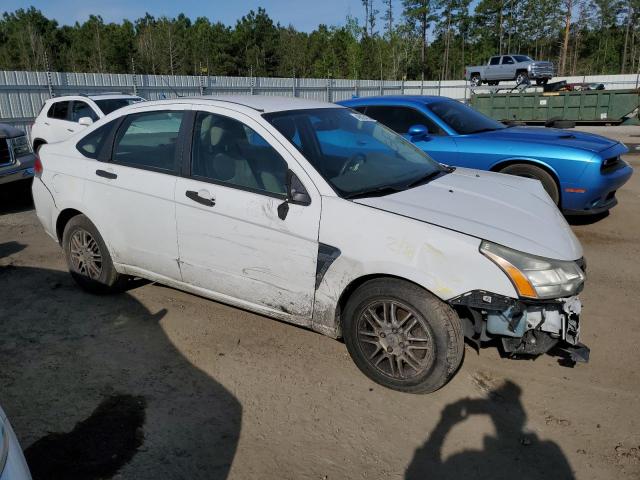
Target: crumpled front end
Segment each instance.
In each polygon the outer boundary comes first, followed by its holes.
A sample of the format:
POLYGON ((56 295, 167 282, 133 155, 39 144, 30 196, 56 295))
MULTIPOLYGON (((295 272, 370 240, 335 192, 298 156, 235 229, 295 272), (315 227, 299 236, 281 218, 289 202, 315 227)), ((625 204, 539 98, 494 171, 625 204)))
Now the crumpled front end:
POLYGON ((577 295, 553 300, 518 300, 489 292, 477 290, 453 298, 448 302, 462 315, 465 337, 478 344, 496 339, 501 341, 504 352, 512 356, 535 356, 550 352, 552 350, 563 358, 563 363, 570 365, 580 362, 589 362, 589 348, 580 343, 580 318, 582 307, 581 302, 577 295))

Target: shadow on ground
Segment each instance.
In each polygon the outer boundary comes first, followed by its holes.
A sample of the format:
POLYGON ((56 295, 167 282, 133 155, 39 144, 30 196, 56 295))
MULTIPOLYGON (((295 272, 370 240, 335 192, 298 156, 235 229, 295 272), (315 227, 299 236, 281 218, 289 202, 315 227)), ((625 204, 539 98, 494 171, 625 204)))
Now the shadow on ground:
POLYGON ((462 399, 446 406, 442 412, 440 420, 424 444, 416 452, 406 472, 406 480, 486 479, 573 480, 574 476, 567 460, 560 447, 552 441, 540 441, 535 434, 525 431, 526 414, 520 400, 521 388, 508 380, 503 386, 490 392, 488 398, 476 399, 462 399), (484 437, 484 448, 480 450, 465 450, 443 459, 443 446, 447 436, 455 426, 473 415, 488 415, 495 426, 496 435, 484 437))
POLYGON ((31 192, 31 180, 23 180, 19 181, 0 185, 0 215, 11 213, 17 213, 33 209, 34 207, 31 192))
POLYGON ((227 476, 235 454, 241 427, 242 407, 234 396, 215 380, 189 362, 174 346, 164 332, 161 323, 166 311, 151 312, 128 293, 114 296, 97 296, 83 293, 65 272, 37 268, 15 267, 0 275, 0 291, 21 292, 9 301, 0 302, 0 316, 3 332, 0 338, 0 399, 18 434, 26 451, 35 479, 104 479, 117 471, 125 478, 156 478, 223 479, 227 476))

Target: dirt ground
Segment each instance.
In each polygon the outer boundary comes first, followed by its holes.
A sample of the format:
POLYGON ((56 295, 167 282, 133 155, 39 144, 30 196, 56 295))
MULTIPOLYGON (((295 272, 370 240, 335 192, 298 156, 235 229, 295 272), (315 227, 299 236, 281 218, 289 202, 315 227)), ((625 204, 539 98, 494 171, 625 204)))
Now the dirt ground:
MULTIPOLYGON (((42 442, 75 440, 79 464, 86 458, 81 445, 95 443, 86 430, 92 425, 126 422, 127 414, 108 422, 94 420, 113 398, 139 398, 145 423, 129 441, 138 451, 123 455, 114 478, 131 479, 167 478, 172 479, 423 479, 458 478, 633 479, 640 479, 640 301, 640 172, 618 193, 620 205, 599 221, 577 221, 573 228, 585 246, 589 279, 583 295, 583 342, 591 347, 591 362, 569 370, 547 355, 531 362, 502 359, 493 347, 476 352, 467 345, 463 365, 451 383, 432 395, 409 395, 385 389, 367 380, 350 361, 344 344, 312 332, 155 284, 141 285, 119 296, 99 297, 80 292, 67 273, 59 247, 43 233, 28 199, 3 196, 0 202, 0 400, 32 462, 42 442)), ((640 169, 640 155, 626 158, 640 169)), ((104 452, 117 462, 120 454, 104 452)))

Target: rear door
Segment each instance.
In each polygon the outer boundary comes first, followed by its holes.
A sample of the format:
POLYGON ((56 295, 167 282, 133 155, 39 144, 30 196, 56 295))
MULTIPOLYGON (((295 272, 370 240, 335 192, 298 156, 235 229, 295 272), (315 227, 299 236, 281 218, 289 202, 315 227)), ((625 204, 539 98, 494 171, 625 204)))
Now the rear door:
POLYGON ((500 78, 500 56, 491 57, 488 65, 485 70, 486 80, 495 80, 500 78))
POLYGON ((321 202, 317 190, 289 152, 261 125, 251 118, 228 109, 212 109, 208 111, 198 111, 195 119, 191 149, 184 160, 189 168, 176 183, 176 212, 182 274, 185 282, 213 293, 221 300, 242 305, 300 324, 310 324, 313 304, 321 202), (287 169, 292 169, 312 198, 309 205, 290 204, 286 216, 280 216, 278 207, 285 202, 287 169))
POLYGON ((44 124, 46 128, 46 138, 47 142, 52 143, 62 141, 74 133, 77 125, 70 121, 71 109, 71 101, 58 101, 51 104, 44 120, 44 124))
POLYGON ((174 191, 179 168, 184 121, 187 114, 183 105, 169 105, 160 110, 148 109, 122 117, 108 141, 111 147, 101 154, 103 162, 95 162, 87 176, 88 181, 84 195, 84 201, 93 208, 94 221, 109 245, 114 262, 124 265, 129 273, 136 273, 138 269, 176 280, 181 279, 178 263, 178 252, 175 214, 174 191))
POLYGON ((411 141, 419 148, 426 152, 437 161, 446 164, 452 164, 456 162, 458 156, 456 142, 424 113, 414 108, 403 106, 367 106, 364 112, 366 115, 378 121, 411 141), (429 132, 428 136, 418 139, 412 139, 408 134, 409 129, 415 125, 422 125, 426 126, 429 132))

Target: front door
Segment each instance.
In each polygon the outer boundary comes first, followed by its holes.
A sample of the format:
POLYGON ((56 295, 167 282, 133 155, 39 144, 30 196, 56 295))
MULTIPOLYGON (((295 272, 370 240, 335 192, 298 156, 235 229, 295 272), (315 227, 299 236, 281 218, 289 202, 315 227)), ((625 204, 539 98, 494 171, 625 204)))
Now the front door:
POLYGON ((289 152, 255 121, 239 113, 220 108, 223 113, 204 111, 196 112, 192 144, 189 155, 190 169, 186 176, 178 179, 176 187, 176 212, 181 271, 185 282, 209 292, 216 298, 302 324, 310 324, 313 305, 320 213, 320 198, 309 180, 289 152), (301 179, 312 198, 311 204, 306 206, 290 204, 286 217, 279 216, 277 207, 285 201, 287 171, 289 167, 301 179))

